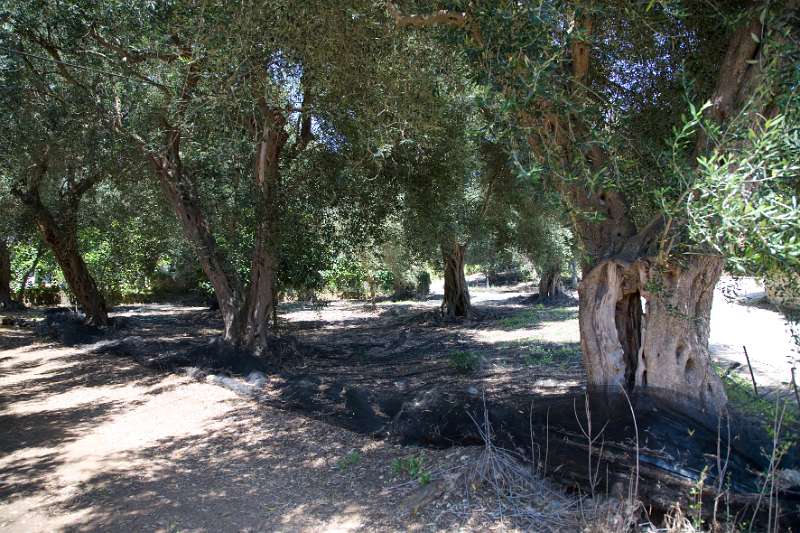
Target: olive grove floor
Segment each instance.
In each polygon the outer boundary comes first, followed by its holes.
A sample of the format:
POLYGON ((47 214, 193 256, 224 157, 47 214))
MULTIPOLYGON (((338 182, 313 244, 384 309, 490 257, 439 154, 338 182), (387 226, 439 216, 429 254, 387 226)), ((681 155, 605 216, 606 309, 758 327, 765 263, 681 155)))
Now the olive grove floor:
MULTIPOLYGON (((0 328, 0 531, 198 531, 505 530, 512 526, 493 513, 492 495, 458 493, 436 501, 412 517, 399 503, 417 484, 392 466, 399 459, 416 456, 434 477, 475 459, 475 448, 424 449, 395 445, 238 395, 226 388, 179 373, 163 373, 143 367, 131 359, 93 354, 84 346, 67 347, 35 337, 28 328, 0 328)), ((447 324, 436 319, 437 297, 423 302, 385 302, 373 307, 363 302, 338 301, 321 308, 287 304, 282 311, 285 327, 305 345, 324 347, 332 361, 341 350, 363 360, 362 379, 371 380, 369 361, 393 357, 400 349, 426 368, 426 374, 459 384, 462 377, 453 366, 460 358, 475 359, 487 390, 522 384, 529 388, 578 387, 582 384, 577 329, 577 310, 575 306, 534 307, 528 300, 528 286, 494 289, 472 288, 473 300, 483 316, 478 322, 447 324)), ((779 314, 748 302, 756 289, 745 286, 736 302, 717 297, 712 318, 712 350, 725 368, 744 361, 741 346, 746 344, 760 386, 775 389, 789 378, 793 344, 779 314)), ((119 335, 132 335, 163 345, 212 337, 219 332, 219 320, 206 309, 152 304, 119 308, 115 315, 128 317, 129 327, 119 335)), ((417 388, 414 374, 387 377, 417 388)), ((739 364, 732 372, 746 372, 746 365, 739 364)))

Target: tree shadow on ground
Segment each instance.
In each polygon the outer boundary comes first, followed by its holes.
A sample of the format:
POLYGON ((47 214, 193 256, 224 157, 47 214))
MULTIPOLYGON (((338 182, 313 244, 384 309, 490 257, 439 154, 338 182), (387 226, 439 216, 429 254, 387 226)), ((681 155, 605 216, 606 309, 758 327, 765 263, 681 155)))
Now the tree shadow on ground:
POLYGON ((5 350, 12 350, 27 345, 31 343, 31 336, 29 332, 16 328, 0 327, 0 351, 5 350))
POLYGON ((256 413, 251 407, 233 411, 218 421, 222 425, 213 432, 179 439, 168 439, 143 449, 129 451, 119 462, 129 466, 96 475, 79 486, 79 494, 62 504, 65 512, 87 511, 82 522, 66 529, 77 532, 149 530, 255 531, 288 530, 317 530, 350 524, 368 528, 391 519, 396 512, 392 495, 382 492, 385 486, 376 484, 376 476, 363 477, 358 474, 363 469, 384 469, 389 475, 391 461, 400 454, 390 447, 371 447, 360 451, 358 463, 346 470, 340 466, 351 442, 348 433, 322 424, 307 424, 299 416, 256 413))
MULTIPOLYGON (((75 387, 98 387, 119 386, 135 383, 143 385, 154 384, 162 379, 156 372, 128 361, 124 364, 116 363, 112 364, 106 359, 81 352, 55 357, 48 360, 57 364, 54 368, 41 373, 37 373, 26 379, 16 381, 3 387, 0 393, 0 405, 8 403, 19 403, 47 396, 53 396, 68 392, 75 387)), ((34 361, 28 361, 9 366, 6 370, 7 374, 38 368, 42 363, 34 361)))
MULTIPOLYGON (((429 322, 422 312, 419 316, 393 316, 382 321, 358 322, 361 327, 315 331, 304 341, 311 350, 300 366, 279 373, 276 395, 261 400, 365 433, 435 446, 481 442, 473 419, 479 417, 484 396, 490 401, 491 419, 504 439, 501 445, 533 452, 531 402, 543 402, 543 394, 530 386, 548 365, 523 366, 516 360, 503 367, 496 358, 519 347, 477 342, 465 333, 494 325, 487 321, 445 326, 429 322), (486 353, 490 363, 470 375, 461 374, 446 357, 451 349, 467 346, 486 353)), ((352 495, 335 479, 330 481, 331 492, 319 492, 320 473, 330 466, 330 457, 341 458, 341 450, 321 452, 332 440, 333 428, 307 424, 299 417, 287 415, 288 419, 264 415, 255 420, 243 411, 225 418, 223 426, 205 435, 161 441, 158 445, 128 452, 126 460, 131 466, 97 475, 83 486, 80 495, 66 504, 66 511, 89 511, 89 518, 76 531, 139 529, 143 527, 220 529, 300 527, 304 520, 375 519, 360 501, 366 491, 351 487, 352 495), (264 494, 274 495, 266 512, 253 509, 263 504, 264 494), (151 477, 141 477, 142 464, 155 471, 151 477), (219 516, 219 508, 232 509, 228 516, 219 516), (301 503, 286 497, 302 493, 301 503)), ((67 368, 23 381, 13 387, 11 401, 25 400, 25 384, 32 389, 30 399, 78 387, 154 379, 154 373, 141 369, 131 371, 117 359, 72 353, 59 359, 67 368)), ((560 408, 547 411, 544 423, 539 412, 535 435, 548 434, 547 427, 558 433, 558 453, 553 449, 553 464, 563 466, 558 476, 582 476, 586 471, 586 445, 580 440, 579 391, 563 387, 553 392, 561 395, 560 408)), ((641 429, 655 440, 644 443, 656 468, 665 469, 676 462, 670 453, 688 453, 702 461, 715 447, 716 425, 705 424, 701 452, 688 445, 686 434, 699 440, 700 433, 680 418, 667 428, 678 452, 663 452, 663 441, 654 437, 659 427, 641 429)), ((627 418, 610 428, 618 433, 605 444, 617 443, 617 477, 630 478, 634 424, 627 418)), ((101 409, 96 412, 55 413, 61 419, 100 420, 108 414, 101 409)), ((64 442, 70 438, 61 421, 48 421, 46 415, 29 423, 51 428, 52 434, 64 433, 64 442)), ((543 358, 559 349, 558 344, 541 344, 532 352, 543 358)), ((616 409, 594 409, 592 415, 627 413, 617 394, 616 409)), ((25 483, 18 481, 20 490, 34 490, 35 476, 25 483)), ((691 474, 699 478, 703 466, 695 464, 691 474)), ((28 445, 34 446, 44 437, 35 435, 28 445)), ((16 466, 23 474, 28 467, 24 463, 16 466)), ((147 342, 163 342, 155 334, 147 342)), ((574 344, 563 348, 574 353, 574 344)), ((688 486, 698 480, 689 476, 688 486)), ((594 427, 605 427, 601 419, 594 427)))
POLYGON ((45 489, 47 482, 47 475, 63 463, 58 453, 52 452, 32 457, 23 457, 12 460, 2 468, 0 479, 0 501, 8 501, 14 498, 19 498, 32 495, 45 489))

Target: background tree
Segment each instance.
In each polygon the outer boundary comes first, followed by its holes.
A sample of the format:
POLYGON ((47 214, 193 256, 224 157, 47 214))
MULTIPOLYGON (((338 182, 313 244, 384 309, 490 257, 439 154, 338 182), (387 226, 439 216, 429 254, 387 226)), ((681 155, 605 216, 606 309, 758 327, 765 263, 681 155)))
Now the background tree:
POLYGON ((472 313, 469 292, 464 271, 467 248, 471 237, 469 232, 471 220, 478 215, 480 162, 475 154, 475 109, 467 95, 442 104, 446 110, 441 116, 440 130, 437 135, 428 137, 421 142, 409 143, 402 148, 414 151, 416 156, 412 169, 407 175, 403 192, 402 223, 407 244, 421 259, 433 259, 432 253, 439 253, 444 278, 443 315, 450 317, 469 317, 472 313))
POLYGON ((482 180, 484 190, 479 223, 484 226, 493 250, 513 250, 525 256, 535 268, 538 276, 538 298, 542 301, 556 300, 564 296, 561 276, 570 255, 571 234, 564 227, 567 221, 563 220, 563 207, 558 195, 543 189, 536 174, 525 169, 530 169, 529 155, 524 145, 520 146, 521 139, 517 138, 508 130, 498 129, 480 147, 485 169, 482 180), (514 161, 509 160, 509 154, 514 154, 514 161))
POLYGON ((48 35, 57 28, 63 40, 74 42, 76 27, 64 20, 63 13, 48 22, 51 26, 37 24, 23 5, 10 16, 12 33, 4 32, 1 39, 13 53, 5 58, 3 104, 7 117, 7 130, 3 150, 7 173, 13 181, 11 191, 28 210, 46 245, 51 249, 73 294, 92 323, 102 325, 108 322, 106 303, 81 254, 78 239, 81 198, 95 185, 110 174, 110 168, 119 164, 113 139, 101 125, 110 118, 110 107, 103 106, 96 97, 105 78, 95 73, 81 81, 64 79, 69 74, 57 50, 49 46, 48 35), (37 46, 43 55, 24 51, 27 46, 37 46))
MULTIPOLYGON (((230 346, 262 351, 268 339, 267 318, 275 300, 275 271, 283 265, 284 275, 278 278, 288 286, 304 277, 293 258, 280 258, 280 252, 300 252, 297 220, 310 205, 322 213, 323 193, 314 199, 314 158, 352 157, 354 147, 378 147, 397 143, 398 132, 410 118, 422 117, 426 99, 407 91, 408 82, 398 65, 417 60, 429 50, 386 39, 384 26, 373 24, 377 9, 370 1, 335 7, 326 2, 307 2, 301 7, 276 0, 268 6, 247 4, 213 7, 128 5, 120 3, 92 6, 76 3, 58 12, 70 14, 70 34, 48 27, 59 18, 24 5, 13 12, 17 35, 26 36, 57 64, 60 81, 78 88, 87 84, 87 72, 102 72, 115 82, 96 92, 99 101, 112 103, 113 117, 105 124, 145 156, 216 294, 225 324, 223 338, 230 346), (295 228, 288 246, 282 245, 280 229, 295 228)), ((382 166, 369 161, 346 172, 325 172, 323 178, 360 180, 382 166)), ((308 217, 303 227, 324 236, 308 217)), ((374 159, 375 154, 360 152, 357 157, 374 159)), ((340 208, 332 218, 340 218, 348 211, 340 208)), ((413 83, 425 90, 417 75, 413 83)), ((303 255, 312 262, 320 258, 303 255)))

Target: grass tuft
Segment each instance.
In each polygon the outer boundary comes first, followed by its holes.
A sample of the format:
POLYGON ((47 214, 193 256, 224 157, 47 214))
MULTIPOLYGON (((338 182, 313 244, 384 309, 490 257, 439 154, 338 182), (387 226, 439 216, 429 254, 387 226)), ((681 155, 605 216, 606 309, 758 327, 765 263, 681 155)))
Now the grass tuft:
POLYGON ((448 356, 449 363, 451 367, 461 374, 471 374, 478 370, 480 366, 481 358, 479 354, 468 351, 453 351, 448 356))

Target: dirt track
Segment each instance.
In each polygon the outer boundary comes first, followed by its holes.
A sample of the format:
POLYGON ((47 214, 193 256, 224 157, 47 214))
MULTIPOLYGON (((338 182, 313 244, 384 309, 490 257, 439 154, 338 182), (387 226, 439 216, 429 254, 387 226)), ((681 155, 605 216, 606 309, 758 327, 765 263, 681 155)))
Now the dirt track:
POLYGON ((459 462, 463 451, 419 451, 392 447, 326 424, 247 401, 225 389, 173 375, 160 375, 135 365, 84 355, 76 350, 32 343, 28 335, 4 329, 0 384, 2 403, 0 446, 0 531, 284 531, 425 529, 427 523, 446 528, 465 523, 435 506, 414 520, 399 513, 396 503, 414 484, 397 487, 406 481, 392 472, 393 459, 421 452, 432 469, 459 462))
MULTIPOLYGON (((485 529, 504 527, 483 511, 485 502, 472 501, 469 512, 460 499, 436 502, 417 517, 405 516, 397 502, 416 485, 393 472, 391 465, 396 458, 422 454, 429 470, 443 470, 470 458, 475 450, 458 448, 436 451, 394 447, 316 420, 247 400, 224 388, 176 375, 167 375, 148 370, 127 359, 85 354, 82 349, 41 343, 23 329, 2 328, 0 350, 0 531, 263 531, 485 529)), ((536 375, 539 367, 555 364, 567 375, 576 376, 573 350, 577 335, 575 318, 566 311, 553 320, 532 319, 523 305, 511 304, 498 311, 492 327, 441 328, 442 344, 432 351, 440 356, 430 364, 440 364, 449 351, 476 344, 502 355, 483 364, 486 372, 502 369, 512 355, 525 361, 525 372, 536 375), (550 343, 567 343, 567 351, 550 351, 550 343)), ((352 335, 365 337, 365 358, 375 346, 394 347, 397 339, 375 339, 375 332, 359 331, 382 315, 387 320, 401 320, 411 309, 387 303, 374 312, 361 304, 337 303, 324 310, 289 309, 285 317, 297 325, 297 334, 310 342, 336 339, 332 333, 352 327, 352 335)), ((167 343, 194 335, 213 336, 217 330, 213 319, 201 319, 203 310, 170 306, 148 306, 137 310, 136 333, 167 343)), ((433 301, 420 304, 419 311, 436 307, 433 301)), ((759 377, 769 378, 757 361, 759 377)))

